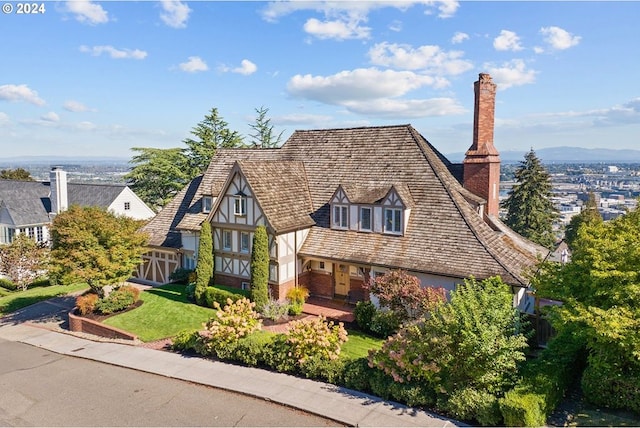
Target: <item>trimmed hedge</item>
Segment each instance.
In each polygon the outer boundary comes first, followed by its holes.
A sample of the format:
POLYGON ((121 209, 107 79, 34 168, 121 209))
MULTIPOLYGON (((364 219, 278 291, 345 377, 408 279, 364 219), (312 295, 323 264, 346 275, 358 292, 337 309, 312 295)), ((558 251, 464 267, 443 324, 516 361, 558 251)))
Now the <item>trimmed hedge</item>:
POLYGON ((205 288, 203 295, 203 306, 214 308, 213 302, 218 302, 222 308, 227 304, 227 299, 230 299, 234 302, 248 296, 244 290, 236 289, 229 287, 220 286, 216 285, 217 286, 210 286, 205 288))
POLYGON ((586 364, 586 339, 571 329, 567 328, 560 333, 550 342, 547 348, 541 352, 540 356, 528 362, 523 369, 523 377, 517 386, 512 390, 506 393, 499 403, 504 420, 505 426, 542 426, 546 424, 547 418, 560 402, 571 384, 580 374, 586 364))

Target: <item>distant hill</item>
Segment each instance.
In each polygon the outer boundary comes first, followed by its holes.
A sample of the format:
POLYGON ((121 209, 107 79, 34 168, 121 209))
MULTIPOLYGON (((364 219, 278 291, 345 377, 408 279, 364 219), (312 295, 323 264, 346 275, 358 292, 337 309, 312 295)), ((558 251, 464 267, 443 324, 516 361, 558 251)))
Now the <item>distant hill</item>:
MULTIPOLYGON (((552 147, 554 148, 534 149, 537 156, 543 163, 640 163, 640 150, 633 150, 627 149, 623 150, 605 149, 600 148, 594 149, 571 147, 552 147)), ((501 161, 507 163, 523 161, 525 154, 529 151, 501 151, 500 154, 501 161)), ((453 162, 461 162, 464 158, 464 153, 452 153, 445 156, 453 162)))

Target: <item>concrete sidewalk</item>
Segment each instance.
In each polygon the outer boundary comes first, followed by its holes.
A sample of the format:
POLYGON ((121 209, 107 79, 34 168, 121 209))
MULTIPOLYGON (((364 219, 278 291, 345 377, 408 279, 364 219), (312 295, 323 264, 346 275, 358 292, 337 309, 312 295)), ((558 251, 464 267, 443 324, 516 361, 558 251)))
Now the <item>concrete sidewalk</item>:
POLYGON ((382 400, 376 397, 333 385, 260 369, 240 366, 122 343, 100 340, 68 334, 55 328, 64 312, 68 310, 64 301, 53 301, 39 303, 19 312, 0 319, 0 338, 39 347, 57 353, 115 365, 240 393, 282 404, 325 417, 349 426, 370 426, 437 427, 464 426, 464 424, 422 411, 382 400))

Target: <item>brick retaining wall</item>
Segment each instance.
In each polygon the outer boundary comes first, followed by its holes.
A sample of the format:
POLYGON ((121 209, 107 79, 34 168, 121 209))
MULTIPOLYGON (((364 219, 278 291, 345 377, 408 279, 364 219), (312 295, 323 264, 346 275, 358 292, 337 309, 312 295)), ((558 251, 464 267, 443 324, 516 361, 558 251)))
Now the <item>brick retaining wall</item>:
POLYGON ((135 335, 120 329, 106 325, 96 321, 76 315, 75 314, 75 309, 68 314, 69 320, 69 331, 87 333, 102 337, 113 339, 137 340, 137 336, 135 335))

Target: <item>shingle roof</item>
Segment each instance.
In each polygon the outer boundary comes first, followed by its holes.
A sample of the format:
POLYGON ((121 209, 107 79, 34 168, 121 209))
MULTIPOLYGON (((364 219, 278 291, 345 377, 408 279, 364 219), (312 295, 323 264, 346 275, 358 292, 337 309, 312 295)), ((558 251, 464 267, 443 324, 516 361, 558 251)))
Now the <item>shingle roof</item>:
MULTIPOLYGON (((536 252, 544 251, 518 236, 487 224, 473 208, 484 200, 467 191, 451 173, 456 168, 410 125, 394 126, 296 131, 281 148, 272 150, 224 149, 218 150, 202 180, 195 198, 206 193, 217 196, 226 180, 235 161, 247 166, 246 173, 252 174, 251 185, 260 186, 261 199, 283 201, 294 204, 295 195, 305 194, 299 187, 288 188, 279 181, 260 180, 259 169, 269 168, 268 177, 276 178, 286 169, 274 170, 269 163, 252 162, 266 160, 277 161, 284 166, 286 160, 302 163, 313 210, 308 214, 315 223, 300 251, 300 255, 395 267, 461 278, 473 275, 478 278, 499 275, 510 284, 526 284, 524 269, 537 263, 536 252), (328 202, 340 184, 349 192, 357 192, 356 198, 371 198, 379 196, 382 189, 394 186, 403 200, 410 200, 413 207, 404 237, 330 229, 328 202), (281 189, 292 194, 280 195, 281 189), (367 196, 367 186, 372 192, 367 196)), ((198 230, 205 217, 187 213, 178 226, 198 230)), ((284 206, 274 202, 274 212, 284 206)))
POLYGON ((113 202, 122 192, 126 187, 126 185, 120 184, 96 184, 74 183, 67 183, 68 202, 69 206, 73 205, 88 206, 92 206, 104 208, 108 208, 113 202))
POLYGON ((309 227, 315 224, 310 215, 313 210, 304 165, 299 161, 240 161, 236 163, 240 170, 246 178, 252 190, 270 225, 277 234, 309 227))

